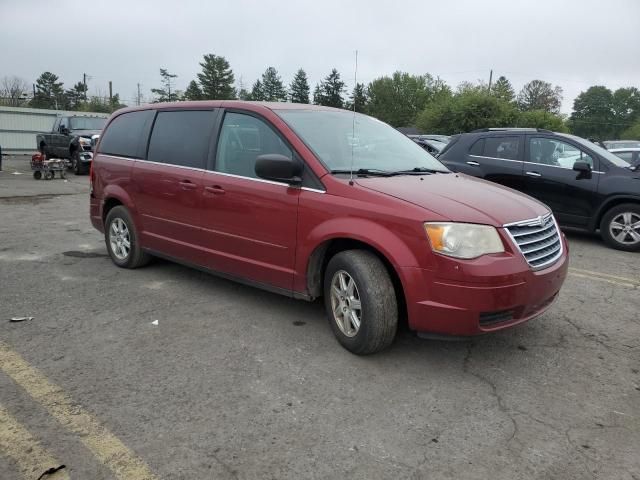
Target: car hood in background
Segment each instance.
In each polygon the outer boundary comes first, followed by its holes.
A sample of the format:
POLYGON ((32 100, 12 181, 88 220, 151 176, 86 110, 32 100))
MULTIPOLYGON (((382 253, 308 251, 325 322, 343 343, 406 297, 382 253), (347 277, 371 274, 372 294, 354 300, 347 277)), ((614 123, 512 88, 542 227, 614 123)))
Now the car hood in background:
POLYGON ((451 174, 410 175, 383 177, 358 178, 357 183, 363 187, 401 199, 424 208, 452 221, 469 223, 488 224, 498 227, 506 224, 535 218, 549 213, 548 207, 528 196, 503 186, 462 174, 451 174))
POLYGON ((77 136, 90 138, 94 135, 99 135, 101 134, 101 130, 73 130, 69 133, 73 136, 77 136))

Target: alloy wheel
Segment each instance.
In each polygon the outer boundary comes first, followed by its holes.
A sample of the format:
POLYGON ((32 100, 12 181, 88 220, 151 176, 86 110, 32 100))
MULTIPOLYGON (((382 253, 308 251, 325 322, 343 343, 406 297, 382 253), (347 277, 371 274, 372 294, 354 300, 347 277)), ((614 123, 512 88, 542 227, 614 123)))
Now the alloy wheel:
POLYGON ((354 337, 358 332, 360 328, 362 320, 362 312, 360 296, 355 280, 345 270, 339 270, 333 276, 331 283, 331 303, 333 318, 341 332, 348 337, 354 337))
POLYGON ((115 218, 111 223, 109 230, 109 240, 112 252, 118 260, 126 260, 130 253, 131 245, 130 233, 126 224, 121 218, 115 218))
POLYGON ((624 212, 614 217, 609 226, 609 231, 612 237, 618 242, 625 245, 634 245, 640 243, 640 214, 632 212, 624 212))

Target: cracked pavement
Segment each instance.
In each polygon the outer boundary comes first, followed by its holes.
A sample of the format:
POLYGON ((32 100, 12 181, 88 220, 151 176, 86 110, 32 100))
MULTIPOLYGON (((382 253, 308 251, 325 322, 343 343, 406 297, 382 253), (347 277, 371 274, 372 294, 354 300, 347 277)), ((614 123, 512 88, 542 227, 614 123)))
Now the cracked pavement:
MULTIPOLYGON (((103 240, 88 222, 88 178, 69 175, 68 180, 33 181, 23 158, 5 159, 0 183, 0 339, 99 420, 146 463, 159 479, 297 479, 301 478, 336 479, 640 479, 640 288, 610 283, 589 275, 570 275, 555 305, 543 316, 513 329, 461 342, 427 341, 402 331, 391 350, 369 357, 356 357, 343 350, 333 338, 320 302, 309 304, 250 288, 163 261, 135 271, 117 269, 107 257, 103 240), (33 321, 10 324, 9 317, 29 315, 33 321)), ((112 479, 112 473, 5 373, 0 370, 0 403, 64 464, 71 479, 112 479)), ((640 281, 640 255, 607 249, 597 237, 570 233, 571 267, 640 281)), ((15 462, 0 453, 0 478, 20 478, 15 462)))

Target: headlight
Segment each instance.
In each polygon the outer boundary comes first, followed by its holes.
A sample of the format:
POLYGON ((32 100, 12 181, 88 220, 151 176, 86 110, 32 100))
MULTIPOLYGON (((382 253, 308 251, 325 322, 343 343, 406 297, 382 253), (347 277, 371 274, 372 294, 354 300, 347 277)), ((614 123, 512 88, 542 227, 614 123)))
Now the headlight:
POLYGON ((453 257, 465 259, 469 259, 476 258, 485 254, 504 252, 504 246, 495 228, 488 225, 483 225, 459 223, 425 223, 424 227, 432 248, 434 252, 453 257))

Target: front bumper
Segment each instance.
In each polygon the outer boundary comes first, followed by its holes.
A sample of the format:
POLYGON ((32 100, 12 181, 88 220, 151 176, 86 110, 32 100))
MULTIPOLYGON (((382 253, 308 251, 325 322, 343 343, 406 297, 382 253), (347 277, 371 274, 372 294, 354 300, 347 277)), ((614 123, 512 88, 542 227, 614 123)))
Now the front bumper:
POLYGON ((473 336, 507 328, 527 321, 544 313, 556 299, 567 274, 568 264, 568 252, 566 240, 562 238, 564 249, 561 257, 550 267, 537 271, 531 269, 520 254, 508 255, 494 258, 487 256, 472 265, 466 265, 461 269, 467 274, 458 279, 444 278, 435 271, 419 268, 401 268, 401 274, 404 286, 410 328, 420 333, 450 336, 473 336))

